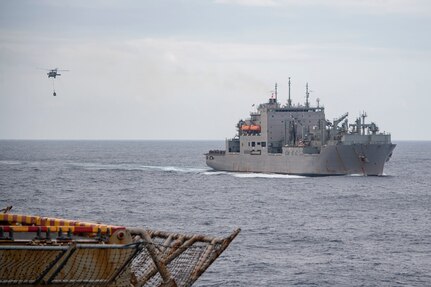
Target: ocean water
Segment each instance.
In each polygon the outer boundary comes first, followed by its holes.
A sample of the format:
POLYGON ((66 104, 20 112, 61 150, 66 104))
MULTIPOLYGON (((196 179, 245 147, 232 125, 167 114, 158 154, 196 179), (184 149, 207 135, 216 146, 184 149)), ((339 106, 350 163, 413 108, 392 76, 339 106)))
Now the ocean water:
POLYGON ((222 255, 200 278, 194 286, 431 286, 431 142, 398 142, 391 161, 387 163, 384 177, 345 176, 331 177, 309 177, 263 174, 215 172, 206 167, 203 154, 210 149, 223 149, 223 141, 4 141, 0 142, 0 207, 12 205, 14 213, 19 213, 67 218, 171 231, 225 236, 238 226, 243 230, 222 255))

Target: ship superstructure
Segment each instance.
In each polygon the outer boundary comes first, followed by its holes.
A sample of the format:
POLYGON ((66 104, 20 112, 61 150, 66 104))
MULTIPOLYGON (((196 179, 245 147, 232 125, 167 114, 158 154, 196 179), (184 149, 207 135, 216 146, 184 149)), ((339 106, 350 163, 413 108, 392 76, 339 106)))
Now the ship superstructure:
POLYGON ((309 175, 338 175, 349 174, 382 175, 385 162, 389 160, 395 147, 391 142, 390 134, 379 132, 379 129, 375 123, 365 124, 366 113, 364 113, 352 124, 348 124, 348 112, 330 122, 325 117, 325 111, 318 98, 316 106, 310 106, 308 82, 306 86, 306 99, 304 104, 293 105, 290 96, 290 77, 289 80, 289 97, 285 106, 279 103, 277 97, 277 83, 273 94, 267 103, 260 104, 256 111, 250 113, 250 117, 244 120, 240 120, 237 125, 237 133, 234 138, 226 140, 226 150, 211 150, 206 155, 206 161, 207 165, 217 170, 231 171, 275 173, 309 175))

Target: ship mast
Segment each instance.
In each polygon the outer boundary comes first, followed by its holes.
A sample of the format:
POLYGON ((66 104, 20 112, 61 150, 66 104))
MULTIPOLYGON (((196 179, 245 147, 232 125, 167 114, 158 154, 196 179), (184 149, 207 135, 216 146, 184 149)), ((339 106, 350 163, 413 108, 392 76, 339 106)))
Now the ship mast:
POLYGON ((366 126, 365 123, 365 119, 367 116, 367 114, 365 112, 364 110, 361 116, 362 118, 362 133, 364 136, 365 132, 365 128, 366 126))
POLYGON ((305 104, 308 109, 309 106, 309 96, 308 81, 306 84, 306 100, 305 104))
POLYGON ((291 107, 291 80, 289 79, 291 79, 289 76, 288 81, 288 103, 287 101, 288 107, 291 107))

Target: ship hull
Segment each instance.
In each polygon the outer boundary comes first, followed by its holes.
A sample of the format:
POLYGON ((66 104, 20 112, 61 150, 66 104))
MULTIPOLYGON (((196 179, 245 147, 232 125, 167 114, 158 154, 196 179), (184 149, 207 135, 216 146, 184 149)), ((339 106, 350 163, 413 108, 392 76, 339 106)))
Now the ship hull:
POLYGON ((208 166, 216 170, 223 171, 244 172, 273 173, 299 175, 318 176, 356 174, 375 176, 379 176, 383 175, 384 165, 390 158, 396 145, 387 143, 385 144, 347 144, 328 145, 321 148, 319 153, 308 154, 303 152, 304 149, 299 147, 290 149, 276 154, 259 154, 221 153, 207 153, 206 162, 208 166))

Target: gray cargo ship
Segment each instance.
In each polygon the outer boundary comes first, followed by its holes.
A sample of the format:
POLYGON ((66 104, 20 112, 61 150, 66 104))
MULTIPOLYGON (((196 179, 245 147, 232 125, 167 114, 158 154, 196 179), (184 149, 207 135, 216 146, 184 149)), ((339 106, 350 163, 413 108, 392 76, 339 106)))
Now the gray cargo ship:
POLYGON ((250 117, 244 120, 240 120, 237 125, 237 133, 234 138, 226 140, 226 150, 210 150, 206 155, 206 164, 215 170, 241 172, 273 173, 316 176, 356 174, 378 176, 383 175, 384 165, 389 160, 396 145, 391 143, 391 134, 381 133, 375 123, 365 124, 366 113, 362 113, 353 124, 348 124, 347 113, 332 121, 326 120, 323 106, 319 105, 319 98, 315 107, 309 104, 308 82, 306 86, 306 100, 304 104, 293 105, 290 96, 290 77, 289 79, 289 95, 286 105, 281 105, 277 99, 277 83, 275 87, 275 91, 267 103, 260 104, 256 111, 250 113, 250 117))

